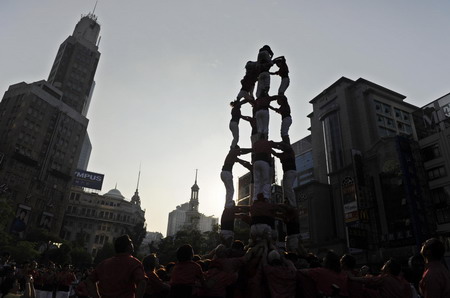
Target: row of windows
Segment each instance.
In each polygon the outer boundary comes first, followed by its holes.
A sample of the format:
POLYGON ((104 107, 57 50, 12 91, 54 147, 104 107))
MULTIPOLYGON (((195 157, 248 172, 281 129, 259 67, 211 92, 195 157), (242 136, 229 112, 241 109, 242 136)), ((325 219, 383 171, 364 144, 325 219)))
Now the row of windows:
MULTIPOLYGON (((115 220, 129 223, 131 222, 133 223, 137 220, 128 215, 116 214, 112 212, 106 211, 99 211, 98 214, 98 218, 106 219, 111 220, 115 220)), ((69 205, 66 210, 68 214, 72 214, 77 215, 90 217, 91 216, 95 217, 97 214, 96 210, 88 208, 79 208, 75 206, 69 205)))
POLYGON ((440 166, 438 167, 427 170, 428 179, 430 180, 434 180, 439 178, 447 176, 446 171, 444 166, 440 166))
POLYGON ((374 101, 375 103, 375 109, 377 113, 388 116, 392 117, 393 116, 398 120, 410 123, 411 119, 411 118, 408 112, 401 110, 397 108, 393 108, 393 107, 387 104, 379 102, 380 101, 374 101))

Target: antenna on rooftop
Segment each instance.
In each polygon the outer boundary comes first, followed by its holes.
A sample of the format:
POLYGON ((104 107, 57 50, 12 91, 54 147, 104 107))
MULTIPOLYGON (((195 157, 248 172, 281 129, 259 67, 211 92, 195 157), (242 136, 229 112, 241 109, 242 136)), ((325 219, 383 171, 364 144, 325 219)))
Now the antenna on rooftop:
POLYGON ((195 182, 196 185, 197 183, 197 177, 198 169, 196 169, 195 182))
POLYGON ((140 179, 141 169, 141 164, 140 162, 138 177, 136 190, 138 190, 139 186, 140 179))
POLYGON ((92 12, 93 16, 95 14, 95 10, 98 2, 98 0, 96 0, 96 2, 94 8, 92 12))

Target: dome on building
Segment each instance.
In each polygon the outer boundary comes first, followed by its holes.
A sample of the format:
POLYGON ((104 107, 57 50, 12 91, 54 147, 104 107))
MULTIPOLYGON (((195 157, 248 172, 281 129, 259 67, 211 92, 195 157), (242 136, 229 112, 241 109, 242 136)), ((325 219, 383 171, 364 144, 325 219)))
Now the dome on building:
POLYGON ((103 195, 106 197, 114 198, 119 199, 125 199, 125 198, 117 188, 113 188, 115 189, 112 189, 103 195))

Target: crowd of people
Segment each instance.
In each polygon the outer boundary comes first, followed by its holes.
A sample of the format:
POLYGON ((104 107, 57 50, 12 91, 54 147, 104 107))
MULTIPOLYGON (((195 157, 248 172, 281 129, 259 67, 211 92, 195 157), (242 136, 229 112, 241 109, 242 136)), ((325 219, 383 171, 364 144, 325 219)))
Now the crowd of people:
POLYGON ((141 261, 132 256, 134 249, 133 244, 128 235, 123 235, 115 240, 115 256, 105 260, 94 268, 83 271, 74 269, 69 265, 59 267, 50 262, 43 268, 33 261, 16 268, 4 254, 1 264, 1 291, 4 298, 18 297, 43 298, 77 297, 132 298, 179 298, 192 297, 215 298, 243 297, 274 298, 359 297, 368 298, 450 298, 450 273, 443 262, 445 250, 443 243, 434 237, 423 243, 420 255, 411 256, 407 265, 393 259, 387 260, 378 272, 373 268, 356 263, 355 257, 348 254, 340 256, 329 250, 322 260, 312 254, 301 255, 275 248, 269 243, 260 243, 246 246, 239 240, 233 241, 230 247, 220 244, 208 254, 203 256, 195 255, 190 244, 181 245, 177 250, 176 261, 161 265, 156 254, 150 254, 141 261))

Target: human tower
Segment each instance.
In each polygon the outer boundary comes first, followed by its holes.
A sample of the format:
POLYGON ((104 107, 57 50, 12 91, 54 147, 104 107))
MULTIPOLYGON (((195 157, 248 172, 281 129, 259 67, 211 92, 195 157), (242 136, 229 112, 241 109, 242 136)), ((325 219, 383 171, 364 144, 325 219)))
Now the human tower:
POLYGON ((289 128, 292 123, 290 107, 285 93, 290 83, 288 67, 284 55, 273 59, 273 53, 269 45, 264 45, 258 52, 257 61, 248 61, 245 66, 246 73, 241 82, 241 88, 235 100, 230 103, 231 108, 231 119, 229 125, 233 138, 222 168, 221 177, 226 189, 225 204, 221 219, 221 229, 220 234, 222 243, 228 246, 232 243, 234 236, 234 219, 238 217, 250 225, 250 239, 253 246, 262 243, 273 245, 277 242, 278 233, 275 227, 277 220, 284 223, 286 235, 285 244, 286 250, 303 253, 303 248, 300 243, 298 214, 293 185, 296 175, 295 155, 290 143, 289 134, 289 128), (239 163, 251 172, 253 187, 249 204, 236 206, 233 200, 234 190, 232 170, 235 163, 239 163), (273 176, 273 156, 279 158, 283 169, 283 195, 285 201, 281 204, 277 204, 271 200, 271 184, 273 176), (270 109, 281 115, 280 142, 268 140, 270 109), (240 148, 238 144, 239 140, 239 124, 241 118, 251 125, 251 148, 240 148), (271 75, 277 75, 281 77, 281 82, 276 95, 269 95, 271 75), (242 116, 241 107, 248 103, 252 109, 252 116, 242 116), (242 160, 239 156, 251 153, 251 161, 242 160), (274 72, 269 71, 274 65, 279 69, 274 72), (278 107, 271 106, 272 102, 276 102, 278 107), (257 90, 254 95, 255 85, 257 90))

